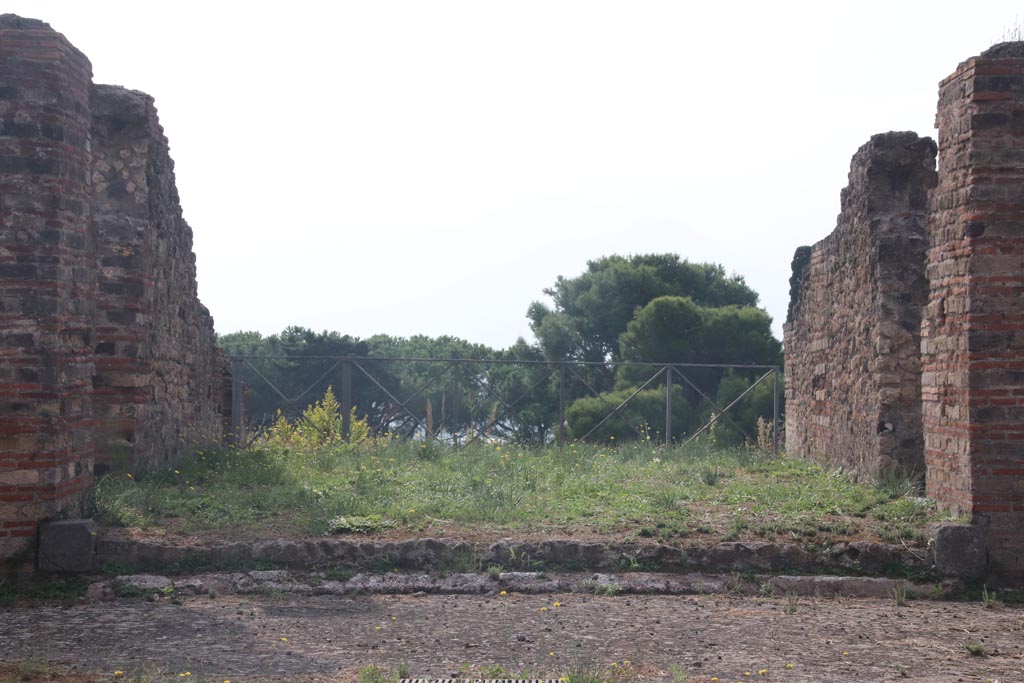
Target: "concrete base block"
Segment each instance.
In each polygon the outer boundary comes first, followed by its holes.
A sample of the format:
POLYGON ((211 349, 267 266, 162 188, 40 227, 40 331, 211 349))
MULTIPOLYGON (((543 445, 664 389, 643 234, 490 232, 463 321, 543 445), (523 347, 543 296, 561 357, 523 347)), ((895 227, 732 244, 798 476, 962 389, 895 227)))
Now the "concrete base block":
POLYGON ((934 553, 936 569, 941 575, 972 579, 984 578, 989 570, 984 531, 981 527, 969 525, 948 523, 939 523, 928 526, 934 541, 934 553))
POLYGON ((40 524, 38 551, 38 569, 45 572, 90 572, 94 569, 96 550, 97 526, 91 519, 76 519, 74 520, 61 520, 40 524))

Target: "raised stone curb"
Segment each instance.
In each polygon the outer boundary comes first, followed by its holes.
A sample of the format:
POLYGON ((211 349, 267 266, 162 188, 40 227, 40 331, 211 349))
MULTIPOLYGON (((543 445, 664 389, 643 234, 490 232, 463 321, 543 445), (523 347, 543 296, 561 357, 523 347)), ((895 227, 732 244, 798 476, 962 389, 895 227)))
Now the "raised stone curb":
POLYGON ((633 570, 718 573, 723 572, 817 573, 869 575, 902 575, 929 572, 934 566, 930 550, 866 542, 841 542, 816 553, 799 546, 764 542, 727 542, 708 547, 681 548, 657 544, 621 543, 595 543, 553 539, 535 543, 504 540, 485 547, 451 539, 422 539, 399 542, 376 542, 326 538, 314 540, 279 540, 250 543, 228 543, 211 546, 179 546, 152 541, 101 539, 98 544, 98 565, 132 566, 142 570, 176 572, 206 568, 229 568, 262 563, 294 569, 358 569, 449 570, 472 566, 483 568, 494 565, 509 569, 543 569, 577 571, 633 570))
POLYGON ((479 573, 459 573, 442 576, 419 573, 358 574, 347 580, 330 580, 322 573, 299 573, 278 570, 228 573, 206 573, 182 579, 151 575, 124 576, 93 584, 87 593, 93 599, 145 596, 155 600, 192 595, 241 595, 260 594, 321 595, 404 594, 408 595, 449 594, 501 595, 503 591, 507 594, 587 593, 600 595, 637 594, 679 595, 726 594, 794 595, 824 597, 892 597, 898 590, 911 597, 932 597, 955 591, 956 584, 917 584, 901 579, 830 576, 754 576, 690 574, 635 573, 615 574, 525 572, 504 572, 496 576, 479 573))

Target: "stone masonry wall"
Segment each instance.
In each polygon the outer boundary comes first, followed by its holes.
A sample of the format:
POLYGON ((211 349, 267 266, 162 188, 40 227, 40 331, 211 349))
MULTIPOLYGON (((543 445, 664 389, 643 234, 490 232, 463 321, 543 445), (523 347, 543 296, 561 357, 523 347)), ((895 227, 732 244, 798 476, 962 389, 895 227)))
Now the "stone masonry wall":
POLYGON ((93 479, 94 461, 134 469, 169 464, 193 446, 220 439, 225 385, 223 360, 215 346, 212 319, 197 297, 191 230, 182 219, 168 149, 151 98, 141 93, 92 84, 89 60, 44 22, 0 14, 0 563, 31 547, 41 521, 81 515, 93 479))
POLYGON ((871 477, 890 467, 923 473, 921 422, 919 341, 920 314, 927 296, 925 275, 927 192, 935 183, 935 142, 904 131, 873 136, 852 158, 848 187, 843 190, 837 228, 826 238, 809 249, 801 247, 794 260, 793 295, 790 318, 784 327, 786 379, 786 445, 788 453, 821 460, 871 477))
POLYGON ((91 486, 94 448, 92 432, 92 319, 96 277, 89 221, 88 185, 91 65, 81 53, 43 23, 3 14, 0 18, 0 560, 27 547, 35 536, 39 519, 80 514, 83 493, 91 486))
POLYGON ((998 45, 964 63, 941 84, 937 120, 940 150, 939 184, 931 199, 929 270, 930 294, 922 329, 924 435, 928 493, 944 508, 965 515, 984 530, 993 571, 1024 576, 1024 423, 1024 42, 998 45))
POLYGON ((185 451, 220 437, 223 360, 216 348, 212 317, 198 299, 191 229, 182 217, 167 144, 151 96, 113 86, 96 85, 92 97, 93 198, 92 220, 97 241, 99 272, 97 304, 95 402, 101 426, 99 463, 133 469, 171 464, 185 451))

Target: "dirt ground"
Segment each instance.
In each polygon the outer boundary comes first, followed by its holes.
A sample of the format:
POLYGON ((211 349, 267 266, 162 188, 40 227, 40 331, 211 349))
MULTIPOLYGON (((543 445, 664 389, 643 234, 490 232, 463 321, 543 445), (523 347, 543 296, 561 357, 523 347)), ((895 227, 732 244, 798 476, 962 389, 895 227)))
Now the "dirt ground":
POLYGON ((391 667, 406 661, 412 677, 450 677, 496 663, 512 674, 540 677, 564 675, 582 660, 608 671, 626 667, 645 680, 833 682, 845 681, 1024 682, 1024 608, 922 600, 897 608, 890 600, 754 598, 734 596, 518 595, 496 596, 226 597, 189 597, 178 603, 123 599, 70 606, 38 606, 0 609, 0 659, 8 663, 22 661, 56 664, 32 680, 115 681, 114 671, 159 673, 157 681, 353 681, 360 668, 373 663, 391 667))

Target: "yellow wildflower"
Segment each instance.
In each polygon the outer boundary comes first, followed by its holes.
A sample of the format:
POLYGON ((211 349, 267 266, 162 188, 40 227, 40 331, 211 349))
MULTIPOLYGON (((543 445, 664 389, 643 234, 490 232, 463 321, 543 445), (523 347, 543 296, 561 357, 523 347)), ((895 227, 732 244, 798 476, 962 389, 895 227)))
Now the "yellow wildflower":
POLYGON ((501 596, 507 596, 507 591, 503 590, 498 594, 501 596))

